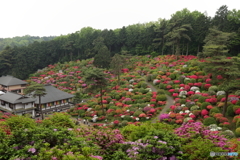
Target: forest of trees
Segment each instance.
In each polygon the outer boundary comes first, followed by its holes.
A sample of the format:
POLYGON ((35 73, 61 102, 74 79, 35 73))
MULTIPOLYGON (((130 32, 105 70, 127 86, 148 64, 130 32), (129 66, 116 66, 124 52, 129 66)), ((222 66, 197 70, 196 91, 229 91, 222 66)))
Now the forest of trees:
MULTIPOLYGON (((83 28, 79 31, 68 35, 64 35, 54 38, 53 40, 40 42, 36 41, 26 46, 11 46, 5 47, 3 51, 0 52, 0 71, 1 75, 10 74, 19 78, 23 79, 27 78, 30 74, 51 64, 73 60, 90 58, 94 57, 100 61, 102 60, 101 57, 104 57, 104 62, 111 62, 108 59, 116 54, 145 55, 149 54, 153 56, 165 54, 174 54, 178 55, 182 54, 187 55, 187 54, 196 55, 203 50, 204 42, 205 37, 208 35, 210 29, 213 28, 216 30, 228 33, 232 33, 233 36, 229 39, 226 45, 229 51, 228 56, 237 56, 240 52, 240 10, 228 10, 227 6, 223 4, 216 12, 214 17, 207 16, 207 14, 196 11, 191 12, 186 8, 173 14, 170 19, 159 19, 158 21, 141 24, 135 24, 112 30, 99 30, 88 27, 83 28)), ((96 63, 98 66, 107 67, 110 65, 103 66, 96 63)))
POLYGON ((55 38, 55 36, 44 37, 40 37, 36 36, 24 35, 26 36, 21 36, 21 37, 19 36, 11 38, 0 38, 0 51, 4 50, 7 46, 13 47, 15 46, 19 47, 21 46, 25 46, 30 44, 34 42, 35 41, 41 42, 44 41, 49 41, 55 38))

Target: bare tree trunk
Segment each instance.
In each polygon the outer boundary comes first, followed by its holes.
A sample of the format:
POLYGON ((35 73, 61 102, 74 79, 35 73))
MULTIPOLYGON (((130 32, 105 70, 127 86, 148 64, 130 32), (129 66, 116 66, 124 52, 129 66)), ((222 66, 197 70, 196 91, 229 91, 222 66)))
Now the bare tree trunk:
POLYGON ((225 100, 224 106, 223 109, 223 115, 225 118, 227 108, 228 96, 229 95, 228 91, 226 91, 225 100))
POLYGON ((39 94, 39 104, 40 108, 39 106, 40 110, 42 119, 43 121, 44 117, 41 104, 41 96, 39 94))
POLYGON ((120 79, 120 73, 118 73, 117 78, 117 83, 119 87, 120 79))
POLYGON ((184 49, 184 44, 183 42, 182 53, 181 55, 183 55, 184 49))
POLYGON ((163 40, 162 50, 162 54, 163 56, 164 46, 164 42, 163 40))
POLYGON ((198 45, 198 49, 197 53, 199 53, 200 47, 199 43, 198 45))
POLYGON ((73 53, 71 51, 70 56, 71 61, 72 61, 73 53))
POLYGON ((100 89, 100 96, 101 104, 103 115, 105 115, 103 103, 103 100, 102 95, 103 97, 102 92, 102 86, 100 89))
POLYGON ((173 44, 172 55, 175 55, 174 50, 174 46, 173 44))
POLYGON ((188 55, 188 42, 187 44, 187 48, 186 55, 188 55))

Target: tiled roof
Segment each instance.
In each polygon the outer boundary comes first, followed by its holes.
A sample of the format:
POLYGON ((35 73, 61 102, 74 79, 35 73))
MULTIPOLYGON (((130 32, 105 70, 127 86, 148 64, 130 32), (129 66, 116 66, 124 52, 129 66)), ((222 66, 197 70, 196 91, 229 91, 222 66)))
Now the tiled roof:
POLYGON ((8 76, 4 76, 0 77, 0 84, 2 85, 9 86, 16 85, 27 84, 27 82, 21 80, 12 76, 6 75, 8 76))
MULTIPOLYGON (((47 86, 44 86, 47 94, 41 97, 41 103, 48 103, 57 101, 66 99, 70 99, 70 98, 74 97, 74 95, 67 93, 58 89, 53 86, 49 85, 45 85, 47 86)), ((36 99, 35 104, 39 104, 39 99, 37 96, 36 99)))
POLYGON ((36 100, 30 97, 27 97, 16 93, 10 92, 8 92, 0 96, 0 100, 1 100, 11 103, 11 104, 24 103, 34 102, 36 100))

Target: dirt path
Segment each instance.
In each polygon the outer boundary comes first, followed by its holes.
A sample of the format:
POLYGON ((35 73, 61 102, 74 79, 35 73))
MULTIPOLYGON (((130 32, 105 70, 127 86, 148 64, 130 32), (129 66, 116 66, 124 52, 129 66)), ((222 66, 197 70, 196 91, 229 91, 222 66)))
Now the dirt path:
MULTIPOLYGON (((170 96, 166 95, 167 99, 166 104, 162 111, 154 118, 153 117, 152 123, 156 123, 156 121, 157 121, 159 116, 164 113, 166 113, 168 109, 169 109, 171 105, 174 105, 174 99, 170 96)), ((157 92, 157 91, 156 87, 151 84, 152 83, 146 82, 149 87, 150 87, 153 92, 157 92)))

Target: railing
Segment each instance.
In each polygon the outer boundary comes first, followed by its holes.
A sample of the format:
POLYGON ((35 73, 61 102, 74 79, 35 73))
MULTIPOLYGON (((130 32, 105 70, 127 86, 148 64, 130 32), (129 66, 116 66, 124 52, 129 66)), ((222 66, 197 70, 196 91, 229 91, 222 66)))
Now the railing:
POLYGON ((7 107, 0 106, 0 110, 2 110, 6 112, 13 112, 13 110, 11 108, 7 107))

